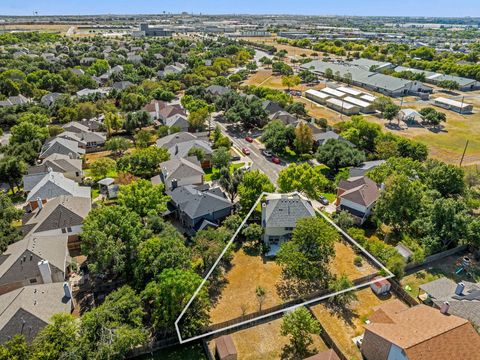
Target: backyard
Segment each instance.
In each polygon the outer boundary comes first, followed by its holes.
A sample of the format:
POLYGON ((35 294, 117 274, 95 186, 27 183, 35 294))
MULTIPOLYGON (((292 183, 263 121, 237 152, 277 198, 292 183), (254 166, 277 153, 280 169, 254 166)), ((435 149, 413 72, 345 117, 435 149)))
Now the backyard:
MULTIPOLYGON (((282 268, 273 260, 265 260, 259 253, 258 247, 244 246, 234 253, 231 267, 225 275, 225 285, 219 297, 210 312, 211 324, 223 322, 247 314, 255 312, 260 310, 260 304, 255 292, 258 286, 265 290, 265 295, 262 299, 262 310, 284 303, 291 296, 291 289, 286 287, 286 283, 282 279, 282 268)), ((354 260, 358 256, 350 245, 344 242, 335 242, 335 256, 331 264, 331 270, 333 274, 338 275, 345 274, 352 281, 375 272, 377 270, 363 258, 360 266, 354 265, 354 260)))
POLYGON ((135 360, 207 360, 207 356, 201 344, 199 342, 194 344, 180 345, 162 350, 159 350, 153 353, 154 354, 145 355, 135 358, 135 360))
POLYGON ((458 254, 456 255, 450 256, 430 264, 425 267, 418 270, 411 274, 407 275, 401 280, 401 284, 407 292, 415 298, 419 295, 419 286, 442 277, 446 277, 451 279, 456 282, 465 281, 476 282, 480 282, 480 263, 474 260, 473 254, 458 254), (471 265, 468 272, 463 271, 458 274, 455 272, 460 268, 462 260, 464 256, 468 256, 471 261, 471 265))
MULTIPOLYGON (((267 360, 275 360, 283 358, 285 346, 289 344, 289 338, 281 335, 281 329, 282 319, 280 318, 275 320, 230 334, 236 347, 238 354, 238 359, 245 360, 254 360, 258 359, 267 360)), ((329 350, 319 335, 313 335, 314 342, 310 349, 312 354, 327 350, 329 350)), ((215 349, 215 340, 211 340, 208 345, 214 354, 215 349)), ((290 359, 287 355, 285 358, 290 359)))
POLYGON ((345 355, 350 359, 361 360, 362 356, 359 350, 351 339, 363 333, 363 325, 370 315, 374 312, 374 308, 396 299, 392 294, 386 298, 380 298, 368 287, 356 292, 357 300, 352 303, 349 309, 339 312, 330 308, 324 303, 319 304, 311 307, 311 310, 320 322, 325 330, 331 337, 345 355))

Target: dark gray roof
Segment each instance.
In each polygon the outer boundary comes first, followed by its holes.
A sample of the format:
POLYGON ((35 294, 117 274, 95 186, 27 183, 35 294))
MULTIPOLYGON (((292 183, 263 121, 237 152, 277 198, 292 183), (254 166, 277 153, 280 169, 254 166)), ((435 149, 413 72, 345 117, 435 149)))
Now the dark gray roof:
POLYGON ((70 155, 74 156, 78 158, 80 155, 85 154, 85 150, 79 147, 78 142, 62 138, 55 138, 48 141, 42 148, 40 155, 41 158, 45 158, 53 154, 57 154, 70 155))
POLYGON ((63 195, 70 195, 80 197, 86 197, 90 199, 91 196, 90 191, 90 187, 80 186, 74 181, 64 177, 63 173, 50 172, 43 177, 31 190, 27 197, 27 201, 37 200, 37 198, 44 199, 51 199, 63 195))
POLYGON ((298 123, 298 119, 296 117, 289 113, 283 110, 273 113, 272 120, 278 120, 282 121, 285 125, 289 125, 296 124, 298 123))
POLYGON ((283 111, 284 109, 278 104, 270 100, 265 100, 262 104, 262 106, 267 113, 269 114, 273 114, 279 111, 283 111))
POLYGON ((234 205, 224 196, 219 196, 216 192, 208 190, 206 191, 200 191, 194 186, 188 185, 180 187, 168 192, 168 194, 171 198, 171 200, 177 208, 186 214, 192 219, 194 219, 222 210, 230 208, 234 205))
POLYGON ((313 136, 314 140, 316 141, 319 146, 322 146, 327 140, 332 139, 343 141, 353 146, 349 141, 345 139, 341 136, 333 131, 325 131, 327 132, 319 133, 314 133, 313 136))
POLYGON ((174 158, 160 164, 160 168, 162 172, 164 179, 167 180, 171 178, 174 179, 180 179, 193 176, 204 175, 204 172, 198 160, 194 157, 190 157, 188 158, 174 158))
POLYGON ((220 96, 227 93, 231 90, 230 88, 218 85, 210 85, 204 90, 214 95, 220 96))
POLYGON ((164 147, 164 148, 168 149, 175 145, 183 142, 192 140, 196 140, 197 138, 194 134, 186 132, 178 132, 180 133, 171 134, 157 140, 156 143, 157 147, 164 147))
POLYGON ((278 227, 295 227, 298 220, 302 218, 315 216, 315 212, 310 202, 297 194, 272 194, 267 196, 266 200, 262 205, 262 226, 267 228, 278 227))
POLYGON ((470 321, 477 326, 480 326, 480 284, 463 281, 465 286, 462 295, 456 295, 455 292, 457 285, 453 280, 443 277, 426 284, 421 285, 419 288, 428 293, 434 303, 440 308, 446 300, 450 304, 449 313, 461 317, 470 321))

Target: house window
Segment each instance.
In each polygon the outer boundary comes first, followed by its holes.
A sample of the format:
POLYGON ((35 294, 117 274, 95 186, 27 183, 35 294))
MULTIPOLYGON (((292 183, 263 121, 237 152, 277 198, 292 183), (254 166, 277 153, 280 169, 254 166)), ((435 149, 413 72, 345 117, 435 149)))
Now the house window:
POLYGON ((67 227, 67 232, 72 232, 72 228, 71 227, 67 227))
POLYGON ((62 233, 66 233, 66 229, 64 228, 61 229, 62 233))
POLYGON ((37 279, 36 278, 32 278, 29 280, 30 284, 32 284, 37 283, 37 279))
POLYGON ((293 227, 285 227, 284 229, 287 231, 292 231, 293 229, 293 227))

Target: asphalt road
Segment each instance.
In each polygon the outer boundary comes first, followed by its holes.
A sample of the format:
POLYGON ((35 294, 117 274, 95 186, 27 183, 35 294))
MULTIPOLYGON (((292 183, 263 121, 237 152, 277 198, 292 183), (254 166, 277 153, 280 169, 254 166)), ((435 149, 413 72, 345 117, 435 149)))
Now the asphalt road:
POLYGON ((242 131, 236 131, 226 124, 212 118, 212 125, 215 126, 218 124, 222 130, 222 132, 232 140, 234 146, 241 152, 241 148, 247 147, 251 152, 250 156, 243 155, 244 160, 252 162, 252 169, 256 169, 260 170, 267 175, 274 184, 276 184, 279 172, 287 165, 285 163, 279 164, 274 164, 260 152, 263 147, 258 141, 250 143, 245 140, 247 134, 242 131))

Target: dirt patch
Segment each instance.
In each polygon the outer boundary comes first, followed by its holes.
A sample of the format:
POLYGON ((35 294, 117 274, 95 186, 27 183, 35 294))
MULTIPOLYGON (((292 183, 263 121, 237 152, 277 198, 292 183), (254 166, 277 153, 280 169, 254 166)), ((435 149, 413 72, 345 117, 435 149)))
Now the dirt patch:
MULTIPOLYGON (((282 358, 282 353, 285 346, 289 344, 289 338, 281 335, 281 330, 282 318, 236 332, 230 335, 232 338, 238 353, 238 359, 247 360, 255 360, 259 359, 266 360, 276 360, 282 358)), ((310 349, 313 354, 328 350, 328 348, 322 340, 319 335, 313 335, 314 342, 310 349)), ((215 340, 211 340, 208 345, 213 354, 215 350, 215 340)))
POLYGON ((356 292, 358 300, 352 303, 349 310, 340 313, 332 310, 323 304, 316 305, 310 308, 317 318, 336 344, 340 347, 341 351, 350 359, 360 360, 362 357, 360 351, 351 339, 362 334, 365 331, 363 325, 370 315, 374 312, 374 308, 394 300, 394 296, 382 299, 375 295, 369 287, 356 292))
POLYGON ((378 270, 369 263, 362 256, 362 265, 358 266, 354 265, 354 260, 357 256, 352 247, 344 242, 336 242, 335 245, 335 256, 333 260, 331 265, 332 271, 335 275, 339 276, 343 274, 347 275, 349 279, 353 281, 354 280, 374 273, 378 270))

